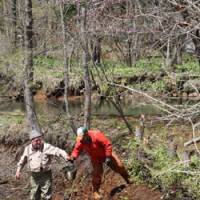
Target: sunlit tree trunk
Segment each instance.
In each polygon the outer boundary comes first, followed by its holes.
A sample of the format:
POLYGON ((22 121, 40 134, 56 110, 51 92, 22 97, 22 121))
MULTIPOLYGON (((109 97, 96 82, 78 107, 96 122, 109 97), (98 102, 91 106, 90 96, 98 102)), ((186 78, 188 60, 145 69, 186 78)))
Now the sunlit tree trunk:
POLYGON ((6 0, 2 0, 2 5, 3 9, 2 7, 3 12, 2 13, 4 17, 3 23, 3 27, 5 35, 8 37, 9 37, 9 24, 8 26, 9 22, 8 24, 8 18, 5 17, 8 16, 8 2, 6 0))
POLYGON ((32 1, 30 0, 25 0, 25 46, 25 52, 26 56, 25 59, 25 66, 24 85, 24 95, 26 107, 28 123, 30 127, 32 130, 34 129, 39 131, 39 126, 37 118, 33 101, 33 97, 31 89, 33 84, 33 52, 32 48, 33 46, 32 42, 33 34, 32 27, 33 29, 32 7, 32 1))
POLYGON ((11 32, 12 48, 13 52, 16 48, 17 44, 17 26, 16 28, 17 22, 17 0, 11 0, 11 32))
POLYGON ((175 69, 173 68, 175 64, 181 64, 182 62, 182 51, 181 42, 183 42, 182 38, 180 36, 179 38, 175 40, 171 40, 170 37, 167 42, 167 49, 165 62, 166 66, 166 68, 173 71, 175 69))
POLYGON ((75 134, 76 132, 76 127, 75 125, 72 117, 69 110, 68 94, 69 80, 69 71, 67 50, 67 44, 66 31, 66 27, 64 19, 63 10, 63 6, 64 5, 60 4, 61 23, 62 27, 63 39, 63 50, 64 72, 64 76, 65 90, 64 94, 65 108, 67 115, 68 118, 70 123, 71 129, 72 129, 75 134))
POLYGON ((89 69, 88 65, 89 61, 89 55, 88 42, 87 33, 86 35, 87 30, 86 26, 87 22, 86 19, 87 21, 86 15, 87 17, 87 12, 86 7, 84 7, 82 6, 80 11, 81 17, 81 25, 80 23, 81 29, 81 41, 83 49, 82 58, 82 63, 84 71, 84 81, 85 89, 84 98, 85 96, 84 103, 84 126, 88 127, 88 128, 90 127, 91 111, 91 83, 89 69))

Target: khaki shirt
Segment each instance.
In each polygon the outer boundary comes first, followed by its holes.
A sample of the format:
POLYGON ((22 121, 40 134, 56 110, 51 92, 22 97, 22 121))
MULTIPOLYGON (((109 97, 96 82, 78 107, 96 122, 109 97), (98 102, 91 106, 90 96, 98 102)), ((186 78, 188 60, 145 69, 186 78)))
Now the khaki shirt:
POLYGON ((43 144, 43 148, 39 150, 35 150, 32 148, 32 144, 26 146, 23 154, 20 159, 20 160, 17 165, 19 170, 21 170, 24 166, 27 162, 28 164, 28 166, 31 172, 34 172, 47 171, 51 169, 51 160, 53 156, 61 157, 67 160, 67 158, 68 154, 63 150, 57 147, 52 146, 51 144, 45 143, 43 144))

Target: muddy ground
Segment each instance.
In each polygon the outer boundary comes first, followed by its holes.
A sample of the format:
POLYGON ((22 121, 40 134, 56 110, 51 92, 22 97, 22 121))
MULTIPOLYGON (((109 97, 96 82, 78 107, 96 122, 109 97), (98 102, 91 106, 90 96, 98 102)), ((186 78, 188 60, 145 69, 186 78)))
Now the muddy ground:
MULTIPOLYGON (((29 175, 25 168, 22 174, 21 180, 15 180, 14 176, 16 168, 16 162, 15 156, 16 148, 6 148, 2 146, 0 148, 0 200, 29 200, 29 175)), ((55 160, 53 164, 53 175, 54 179, 53 186, 53 200, 65 200, 69 199, 74 200, 92 200, 91 195, 91 184, 90 175, 91 169, 89 169, 87 165, 81 164, 78 171, 76 179, 71 183, 65 179, 62 171, 63 163, 59 160, 55 160)), ((109 169, 105 167, 105 171, 101 190, 101 194, 104 200, 153 200, 157 200, 161 199, 161 194, 157 191, 145 185, 138 185, 134 184, 130 185, 126 185, 122 178, 117 174, 113 172, 109 169)))

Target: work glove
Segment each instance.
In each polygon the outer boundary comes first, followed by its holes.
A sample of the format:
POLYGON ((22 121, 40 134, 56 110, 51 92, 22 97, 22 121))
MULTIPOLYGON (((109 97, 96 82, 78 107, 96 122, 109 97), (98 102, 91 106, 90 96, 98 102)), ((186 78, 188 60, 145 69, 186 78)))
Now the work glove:
POLYGON ((68 161, 73 163, 75 159, 73 156, 69 156, 67 159, 68 161))
POLYGON ((106 165, 110 166, 112 162, 112 161, 111 157, 106 157, 105 161, 106 165))

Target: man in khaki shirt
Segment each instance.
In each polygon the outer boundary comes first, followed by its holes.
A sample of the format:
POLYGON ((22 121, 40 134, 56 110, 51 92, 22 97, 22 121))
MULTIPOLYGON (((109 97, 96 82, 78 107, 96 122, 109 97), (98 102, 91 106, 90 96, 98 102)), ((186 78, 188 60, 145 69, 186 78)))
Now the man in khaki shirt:
POLYGON ((69 159, 69 155, 63 150, 57 147, 55 147, 50 144, 43 142, 43 138, 41 133, 35 130, 32 130, 30 134, 30 138, 31 142, 32 143, 27 146, 26 146, 22 156, 21 156, 20 160, 17 165, 17 169, 15 177, 20 180, 20 177, 21 171, 26 164, 28 164, 28 167, 31 173, 30 181, 31 185, 31 192, 30 199, 33 200, 48 200, 52 199, 52 182, 51 163, 52 157, 56 156, 64 158, 66 161, 69 159))

